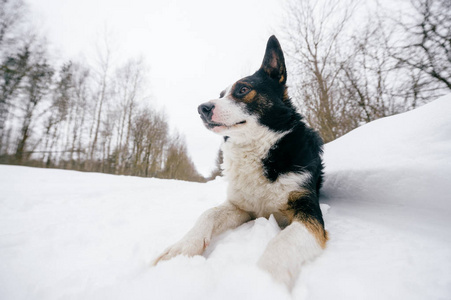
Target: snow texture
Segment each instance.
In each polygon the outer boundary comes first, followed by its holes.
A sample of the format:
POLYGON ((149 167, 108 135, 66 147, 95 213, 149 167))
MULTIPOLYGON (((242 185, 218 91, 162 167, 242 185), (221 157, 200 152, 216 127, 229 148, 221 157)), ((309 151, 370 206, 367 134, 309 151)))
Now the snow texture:
POLYGON ((257 268, 256 263, 268 242, 280 231, 274 218, 251 221, 214 239, 204 255, 191 258, 179 257, 150 268, 150 261, 188 231, 202 212, 225 201, 226 184, 221 178, 203 185, 171 180, 149 179, 69 171, 11 166, 0 166, 0 299, 451 299, 451 156, 451 94, 411 112, 374 121, 325 146, 326 180, 322 192, 321 203, 330 240, 324 253, 316 260, 305 265, 292 292, 272 281, 269 275, 257 268))

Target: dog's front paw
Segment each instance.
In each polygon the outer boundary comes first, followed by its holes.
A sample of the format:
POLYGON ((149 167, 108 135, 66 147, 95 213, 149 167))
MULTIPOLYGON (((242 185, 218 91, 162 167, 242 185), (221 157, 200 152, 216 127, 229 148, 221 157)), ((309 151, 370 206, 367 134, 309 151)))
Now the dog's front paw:
POLYGON ((208 238, 193 238, 187 237, 166 249, 161 255, 154 260, 152 264, 153 266, 157 265, 161 261, 168 260, 176 256, 180 255, 189 256, 189 257, 197 255, 201 255, 210 242, 208 238))

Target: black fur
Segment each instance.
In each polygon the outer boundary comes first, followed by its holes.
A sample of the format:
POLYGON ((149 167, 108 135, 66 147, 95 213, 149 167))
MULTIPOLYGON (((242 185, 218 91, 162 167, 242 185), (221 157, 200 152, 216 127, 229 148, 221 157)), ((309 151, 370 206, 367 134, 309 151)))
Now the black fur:
MULTIPOLYGON (((306 126, 301 115, 296 110, 288 96, 286 84, 287 74, 284 59, 283 52, 277 39, 273 35, 268 41, 262 65, 253 75, 243 78, 234 84, 231 91, 232 98, 251 115, 257 116, 259 123, 275 132, 286 133, 268 152, 262 160, 262 165, 265 177, 271 182, 275 182, 281 175, 291 173, 307 173, 311 175, 310 180, 298 188, 304 191, 309 191, 296 199, 289 199, 287 204, 293 215, 303 219, 315 218, 323 227, 324 224, 319 204, 319 192, 323 179, 323 164, 321 159, 323 143, 318 133, 306 126)), ((214 107, 207 103, 199 106, 199 112, 208 129, 218 125, 211 121, 211 112, 214 107)), ((234 137, 225 136, 223 141, 227 142, 234 137)), ((225 97, 225 92, 221 92, 220 98, 225 97)))
POLYGON ((309 172, 312 176, 312 182, 309 186, 318 193, 321 186, 323 170, 321 156, 323 143, 318 133, 306 126, 301 115, 296 110, 291 101, 286 95, 286 74, 283 53, 276 38, 273 36, 269 39, 262 67, 252 75, 239 80, 234 86, 233 97, 238 101, 243 97, 237 93, 243 85, 249 86, 256 91, 256 95, 252 102, 245 104, 245 108, 250 114, 257 115, 261 124, 276 132, 289 132, 274 145, 262 161, 266 177, 273 183, 280 175, 292 172, 309 172), (280 81, 281 76, 285 79, 280 81))
POLYGON ((290 113, 286 112, 286 108, 273 108, 273 110, 278 110, 289 116, 284 122, 278 122, 274 119, 264 125, 274 130, 279 131, 292 130, 280 139, 269 151, 267 155, 262 161, 265 176, 273 183, 281 175, 291 172, 295 172, 299 173, 306 172, 311 174, 311 178, 302 188, 309 190, 309 194, 305 197, 296 200, 289 203, 289 207, 293 210, 295 215, 306 215, 315 218, 324 227, 324 223, 319 204, 319 191, 321 187, 323 179, 323 165, 321 157, 323 143, 318 133, 307 127, 302 120, 302 117, 293 109, 289 109, 290 113))
POLYGON ((307 215, 316 219, 324 226, 318 198, 323 179, 323 164, 321 159, 323 142, 318 133, 305 125, 301 116, 294 107, 286 92, 286 73, 283 55, 280 45, 274 37, 270 37, 262 66, 256 73, 242 80, 251 83, 253 88, 262 99, 258 100, 246 105, 249 112, 258 114, 260 123, 277 132, 290 132, 284 136, 271 148, 266 156, 262 161, 265 177, 273 183, 281 175, 293 172, 306 172, 311 174, 311 179, 301 188, 309 190, 308 195, 289 203, 289 208, 293 210, 295 215, 300 214, 307 215))

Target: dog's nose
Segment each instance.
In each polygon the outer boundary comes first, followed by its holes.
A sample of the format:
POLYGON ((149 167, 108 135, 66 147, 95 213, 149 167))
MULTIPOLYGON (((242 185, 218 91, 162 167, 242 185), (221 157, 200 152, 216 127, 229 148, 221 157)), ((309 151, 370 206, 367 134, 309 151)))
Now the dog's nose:
POLYGON ((198 110, 199 114, 205 118, 207 120, 211 120, 212 114, 213 114, 213 110, 215 106, 213 103, 209 102, 208 102, 200 105, 199 104, 198 110))

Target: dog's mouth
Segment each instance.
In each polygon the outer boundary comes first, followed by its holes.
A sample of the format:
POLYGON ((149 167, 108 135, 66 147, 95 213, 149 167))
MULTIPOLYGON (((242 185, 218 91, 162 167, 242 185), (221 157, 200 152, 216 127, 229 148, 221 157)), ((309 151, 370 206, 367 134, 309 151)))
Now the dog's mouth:
POLYGON ((218 129, 222 127, 228 129, 236 126, 241 125, 246 123, 246 120, 244 120, 239 122, 238 122, 232 125, 228 125, 220 123, 212 122, 213 121, 205 122, 204 122, 208 129, 213 129, 217 128, 218 129))

